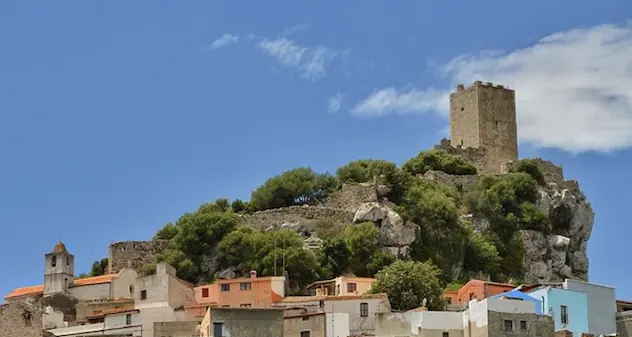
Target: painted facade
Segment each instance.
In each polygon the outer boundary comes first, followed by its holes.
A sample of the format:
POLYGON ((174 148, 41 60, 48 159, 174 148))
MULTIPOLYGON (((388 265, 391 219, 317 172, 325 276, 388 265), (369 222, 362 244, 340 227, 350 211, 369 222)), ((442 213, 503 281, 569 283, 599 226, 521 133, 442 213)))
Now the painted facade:
POLYGON ((372 278, 352 277, 345 276, 341 276, 334 279, 314 282, 306 287, 310 295, 336 296, 353 295, 363 295, 368 293, 376 279, 372 278))
POLYGON ((55 336, 63 337, 66 336, 70 337, 79 336, 126 336, 141 337, 142 330, 141 317, 139 311, 133 309, 131 310, 124 310, 114 311, 101 315, 95 315, 89 319, 99 321, 95 323, 53 329, 47 331, 55 336))
POLYGON ((469 303, 472 299, 477 299, 481 300, 493 296, 510 291, 516 288, 514 285, 473 279, 469 281, 457 290, 445 290, 443 296, 448 302, 448 304, 455 305, 463 305, 469 303))
POLYGON ((542 304, 542 300, 534 296, 530 296, 530 295, 525 293, 518 289, 514 289, 514 290, 496 295, 490 297, 493 297, 491 298, 505 299, 520 300, 534 302, 535 306, 536 314, 543 314, 542 304))
POLYGON ((267 277, 257 277, 256 272, 251 272, 251 278, 229 279, 217 280, 215 283, 194 288, 195 292, 195 299, 197 304, 204 305, 224 307, 240 307, 267 308, 280 301, 285 295, 285 277, 281 276, 267 277))
POLYGON ((590 333, 598 336, 602 335, 607 336, 616 334, 616 302, 615 289, 612 287, 590 283, 578 280, 566 279, 563 284, 564 289, 586 293, 588 305, 587 309, 589 330, 590 333))
POLYGON ((309 334, 309 337, 336 337, 349 336, 349 315, 345 313, 331 313, 317 312, 315 313, 303 313, 287 315, 284 318, 284 336, 300 336, 309 334))
POLYGON ((411 311, 403 313, 386 313, 378 314, 376 320, 376 336, 462 337, 512 336, 521 337, 554 337, 553 323, 550 317, 537 314, 534 301, 517 300, 502 298, 488 298, 481 301, 473 300, 468 303, 468 309, 462 312, 432 311, 411 311))
POLYGON ((528 293, 528 295, 540 300, 542 312, 552 317, 554 323, 555 331, 567 330, 573 333, 573 337, 581 337, 583 333, 589 333, 588 312, 588 305, 587 296, 585 293, 549 286, 538 288, 528 293))

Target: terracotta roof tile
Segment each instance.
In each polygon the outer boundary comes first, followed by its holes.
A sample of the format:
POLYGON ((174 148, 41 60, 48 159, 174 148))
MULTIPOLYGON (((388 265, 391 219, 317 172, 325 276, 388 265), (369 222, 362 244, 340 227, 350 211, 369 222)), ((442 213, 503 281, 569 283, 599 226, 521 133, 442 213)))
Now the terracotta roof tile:
POLYGON ((30 286, 18 288, 15 289, 4 298, 12 298, 22 296, 35 295, 42 294, 44 290, 44 286, 42 285, 38 285, 34 286, 30 286))
POLYGON ((60 243, 59 241, 51 252, 52 253, 68 253, 68 252, 65 245, 60 240, 60 243))
POLYGON ((125 313, 132 312, 139 312, 139 310, 134 308, 119 308, 115 309, 109 310, 94 315, 86 316, 86 319, 102 317, 108 315, 125 313))
POLYGON ((353 295, 331 296, 292 296, 286 297, 280 302, 285 303, 293 303, 313 301, 328 300, 328 301, 337 300, 343 300, 366 299, 376 299, 387 298, 387 294, 365 294, 363 295, 353 295))
MULTIPOLYGON (((105 275, 78 279, 73 280, 73 286, 80 286, 102 284, 107 283, 111 283, 113 279, 118 275, 116 274, 109 274, 105 275)), ((12 290, 12 292, 5 296, 5 298, 12 298, 21 296, 38 295, 43 293, 44 289, 44 285, 39 285, 35 286, 23 287, 12 290)))
POLYGON ((106 283, 111 283, 112 279, 113 279, 118 275, 116 274, 107 274, 109 275, 104 275, 92 277, 77 279, 73 280, 73 285, 75 286, 92 285, 106 283))

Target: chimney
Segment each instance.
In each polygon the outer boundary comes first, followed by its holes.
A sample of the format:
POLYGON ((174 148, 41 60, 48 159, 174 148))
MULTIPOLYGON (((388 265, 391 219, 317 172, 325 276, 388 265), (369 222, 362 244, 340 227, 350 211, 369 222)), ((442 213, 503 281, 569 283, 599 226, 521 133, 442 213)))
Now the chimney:
POLYGON ((256 270, 251 270, 250 273, 250 278, 257 278, 257 274, 256 270))

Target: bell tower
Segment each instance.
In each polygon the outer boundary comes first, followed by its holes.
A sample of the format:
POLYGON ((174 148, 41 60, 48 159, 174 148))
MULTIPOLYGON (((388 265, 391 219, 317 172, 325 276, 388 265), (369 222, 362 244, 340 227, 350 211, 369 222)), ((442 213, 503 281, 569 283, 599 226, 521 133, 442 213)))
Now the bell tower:
POLYGON ((61 293, 67 293, 69 288, 72 284, 74 277, 74 256, 68 252, 65 245, 60 241, 51 252, 45 255, 44 296, 61 293))

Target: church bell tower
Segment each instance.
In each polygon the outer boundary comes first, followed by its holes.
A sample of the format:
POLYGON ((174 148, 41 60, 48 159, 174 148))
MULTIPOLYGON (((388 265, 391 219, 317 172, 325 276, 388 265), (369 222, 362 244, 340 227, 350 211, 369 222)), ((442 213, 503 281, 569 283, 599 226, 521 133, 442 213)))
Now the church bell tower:
POLYGON ((51 252, 45 255, 45 266, 44 289, 44 296, 62 293, 68 293, 68 289, 72 284, 74 277, 74 256, 68 252, 64 244, 60 241, 51 252))

